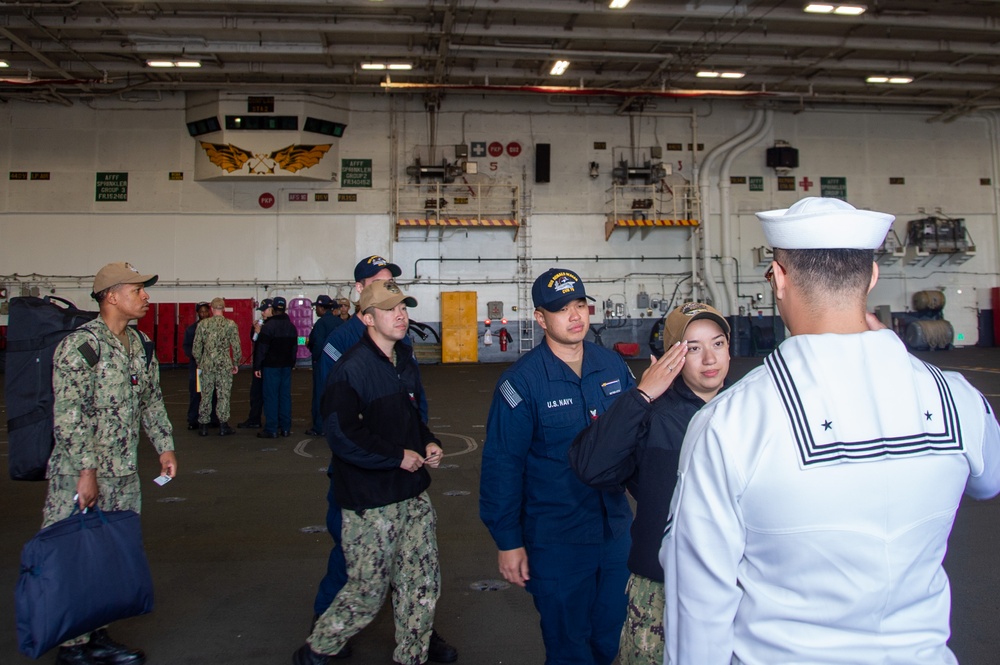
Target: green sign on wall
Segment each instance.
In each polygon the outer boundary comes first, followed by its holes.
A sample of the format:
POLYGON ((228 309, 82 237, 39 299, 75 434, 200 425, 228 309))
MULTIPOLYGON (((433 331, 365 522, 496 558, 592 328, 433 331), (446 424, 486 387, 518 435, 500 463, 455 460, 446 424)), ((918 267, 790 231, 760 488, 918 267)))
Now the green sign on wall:
POLYGON ((836 198, 847 201, 846 181, 846 177, 820 177, 820 183, 821 191, 820 196, 825 197, 836 198))
POLYGON ((342 187, 357 187, 372 188, 372 159, 342 159, 341 174, 340 182, 342 187))
POLYGON ((764 191, 764 180, 762 176, 749 176, 749 191, 764 191))
POLYGON ((96 201, 107 201, 122 202, 127 201, 128 191, 128 172, 105 173, 99 172, 96 175, 96 201))

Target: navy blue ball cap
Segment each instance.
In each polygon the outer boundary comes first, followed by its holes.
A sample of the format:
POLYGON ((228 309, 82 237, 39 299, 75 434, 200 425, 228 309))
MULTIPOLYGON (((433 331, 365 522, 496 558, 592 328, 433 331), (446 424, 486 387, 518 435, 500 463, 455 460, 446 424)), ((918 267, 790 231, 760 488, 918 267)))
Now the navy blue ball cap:
POLYGON ((355 281, 360 282, 375 275, 384 269, 388 269, 393 277, 397 277, 401 275, 401 268, 378 255, 372 255, 360 261, 356 266, 354 272, 355 281))
POLYGON ((257 309, 262 312, 267 310, 267 309, 272 307, 273 300, 269 298, 265 298, 260 304, 257 309))
POLYGON ((280 296, 276 297, 272 300, 272 305, 273 309, 279 309, 284 310, 287 306, 287 302, 285 298, 280 296))
POLYGON ((534 307, 544 309, 551 312, 557 312, 571 302, 582 298, 591 300, 595 300, 586 294, 584 285, 580 277, 572 270, 557 268, 551 268, 535 279, 532 289, 532 296, 534 307))
POLYGON ((339 306, 330 296, 326 294, 322 294, 317 297, 315 301, 313 301, 313 306, 320 306, 326 308, 331 308, 335 306, 339 306))

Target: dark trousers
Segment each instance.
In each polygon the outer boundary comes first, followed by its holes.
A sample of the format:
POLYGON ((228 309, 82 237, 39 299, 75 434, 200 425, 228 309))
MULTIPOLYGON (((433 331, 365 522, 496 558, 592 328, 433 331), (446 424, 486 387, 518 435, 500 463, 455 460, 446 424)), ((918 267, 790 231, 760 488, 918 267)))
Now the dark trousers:
POLYGON ((332 471, 327 473, 331 478, 327 497, 328 503, 328 510, 326 520, 328 532, 333 540, 333 546, 329 554, 327 572, 320 584, 314 604, 314 613, 319 615, 324 613, 347 582, 347 566, 342 546, 341 532, 342 528, 342 513, 334 495, 332 471))
POLYGON ((618 653, 621 632, 627 609, 626 587, 629 575, 627 560, 631 542, 630 536, 625 536, 599 544, 526 544, 531 575, 527 587, 540 614, 542 632, 546 653, 545 665, 610 665, 618 653))
POLYGON ((251 382, 249 396, 250 411, 246 421, 250 423, 259 425, 262 421, 263 399, 263 382, 262 378, 257 378, 251 371, 251 382))
POLYGON ((322 380, 318 361, 312 361, 312 410, 311 412, 314 431, 321 434, 324 432, 323 425, 323 420, 321 412, 321 403, 324 386, 322 380))
POLYGON ((262 377, 264 405, 264 413, 266 421, 265 430, 270 433, 291 431, 291 367, 263 367, 262 372, 262 377))

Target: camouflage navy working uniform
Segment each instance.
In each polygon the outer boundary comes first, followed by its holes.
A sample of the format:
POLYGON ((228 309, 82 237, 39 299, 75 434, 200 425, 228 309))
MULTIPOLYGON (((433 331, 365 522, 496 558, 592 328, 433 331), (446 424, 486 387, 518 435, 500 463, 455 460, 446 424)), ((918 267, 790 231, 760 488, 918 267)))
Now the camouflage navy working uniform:
POLYGON ((212 394, 216 394, 216 414, 220 423, 227 423, 230 416, 231 394, 234 370, 238 368, 242 353, 238 328, 235 322, 223 316, 212 316, 199 323, 196 329, 193 347, 194 356, 201 371, 200 380, 202 399, 199 407, 198 422, 204 426, 211 422, 212 410, 212 394))
POLYGON ((426 457, 428 443, 441 444, 422 421, 417 407, 423 394, 411 346, 397 341, 391 361, 366 334, 334 367, 323 396, 324 431, 333 452, 333 487, 342 510, 342 545, 347 564, 348 581, 318 620, 307 642, 314 653, 334 655, 376 616, 391 586, 396 645, 392 658, 402 665, 426 663, 435 609, 440 590, 440 573, 436 534, 436 515, 426 491, 431 481, 426 466, 412 472, 399 468, 406 448, 426 457))
MULTIPOLYGON (((148 362, 144 344, 149 339, 133 328, 126 327, 130 347, 126 350, 99 316, 67 336, 57 347, 53 360, 54 422, 55 447, 47 465, 48 491, 43 512, 43 528, 71 515, 76 502, 74 498, 81 469, 96 469, 98 492, 97 506, 104 510, 141 510, 140 484, 137 473, 137 457, 141 423, 158 454, 174 450, 172 427, 167 415, 159 382, 159 367, 154 354, 148 362)), ((87 643, 89 635, 63 643, 67 645, 87 643)))

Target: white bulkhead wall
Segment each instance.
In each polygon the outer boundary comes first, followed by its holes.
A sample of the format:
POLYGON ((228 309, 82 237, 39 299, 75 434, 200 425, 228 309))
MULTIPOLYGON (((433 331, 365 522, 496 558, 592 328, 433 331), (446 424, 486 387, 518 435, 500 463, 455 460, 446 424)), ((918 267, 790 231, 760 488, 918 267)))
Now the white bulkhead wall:
MULTIPOLYGON (((623 303, 630 318, 647 314, 636 305, 640 291, 655 301, 711 292, 692 278, 690 228, 654 228, 644 235, 620 228, 604 238, 612 169, 620 158, 641 166, 658 146, 669 169, 668 186, 694 182, 696 168, 711 149, 741 133, 751 121, 753 109, 736 102, 661 99, 641 114, 617 115, 615 103, 571 97, 445 96, 437 112, 428 114, 422 97, 406 95, 340 95, 313 102, 335 108, 348 125, 343 138, 315 137, 317 142, 336 142, 335 156, 314 166, 330 178, 306 182, 273 179, 203 182, 193 178, 202 138, 187 135, 184 97, 178 93, 154 102, 130 103, 105 98, 67 106, 11 102, 0 107, 0 173, 49 173, 48 180, 0 178, 0 279, 17 296, 17 284, 30 282, 82 303, 90 284, 75 277, 90 275, 106 261, 126 260, 161 277, 152 297, 164 301, 195 301, 222 292, 231 298, 347 292, 356 260, 376 252, 402 266, 401 283, 420 301, 412 318, 438 322, 441 290, 476 290, 483 320, 488 301, 503 301, 507 318, 517 319, 516 258, 523 249, 510 229, 399 230, 398 237, 390 213, 395 183, 407 183, 406 168, 420 154, 455 163, 455 144, 500 143, 502 155, 469 156, 478 173, 463 176, 471 184, 520 187, 519 206, 527 213, 534 275, 556 264, 579 271, 594 296, 623 303), (128 201, 95 201, 96 173, 128 173, 128 201), (348 159, 372 160, 371 188, 342 188, 336 176, 348 159), (534 145, 551 145, 551 181, 535 184, 534 145), (262 194, 273 195, 273 207, 261 207, 262 194), (357 194, 357 202, 337 201, 344 194, 357 194), (598 164, 598 177, 590 178, 590 163, 598 164), (510 155, 511 143, 520 144, 520 154, 510 155)), ((977 255, 960 266, 934 261, 885 265, 869 303, 906 311, 914 291, 942 288, 948 297, 962 288, 961 306, 944 315, 974 337, 975 306, 988 307, 988 289, 997 283, 997 190, 995 121, 982 116, 962 117, 950 123, 929 122, 930 113, 888 109, 774 112, 768 136, 732 159, 730 177, 763 177, 763 192, 739 182, 728 187, 728 241, 736 274, 736 305, 770 313, 771 297, 752 250, 765 244, 753 212, 787 206, 805 195, 819 195, 821 177, 845 177, 850 203, 896 214, 894 231, 905 242, 906 221, 936 213, 965 218, 977 255), (765 150, 781 139, 800 151, 795 191, 778 191, 776 173, 765 165, 765 150)), ((724 295, 717 159, 703 223, 710 225, 708 255, 718 292, 724 295)), ((733 304, 718 302, 727 315, 733 304)), ((595 322, 603 321, 599 302, 595 322)))

